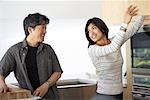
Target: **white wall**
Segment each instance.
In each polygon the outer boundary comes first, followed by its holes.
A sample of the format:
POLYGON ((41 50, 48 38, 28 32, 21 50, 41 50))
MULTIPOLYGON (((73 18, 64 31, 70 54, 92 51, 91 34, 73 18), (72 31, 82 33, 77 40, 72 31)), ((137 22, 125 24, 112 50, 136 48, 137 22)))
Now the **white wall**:
MULTIPOLYGON (((0 53, 0 60, 4 54, 9 47, 14 44, 24 39, 24 34, 22 22, 23 18, 29 14, 30 13, 39 12, 46 15, 50 18, 50 23, 47 28, 47 32, 44 43, 45 42, 51 45, 54 49, 59 59, 61 65, 64 72, 62 78, 62 79, 71 78, 87 78, 86 73, 90 73, 94 74, 95 73, 95 69, 88 55, 87 51, 87 47, 88 43, 85 37, 84 30, 86 22, 88 19, 94 16, 100 16, 100 8, 99 6, 100 2, 98 1, 43 1, 45 2, 37 1, 25 1, 6 1, 2 0, 4 1, 0 1, 0 53)), ((10 75, 7 79, 6 81, 10 83, 11 82, 16 82, 16 80, 14 80, 13 75, 10 75)), ((117 27, 111 29, 111 35, 113 35, 114 34, 117 27)))
POLYGON ((20 1, 22 0, 15 1, 11 1, 13 0, 8 1, 2 0, 4 1, 0 1, 0 18, 10 19, 11 18, 16 19, 20 19, 24 18, 27 14, 35 12, 41 12, 41 13, 46 15, 51 18, 86 18, 93 16, 100 16, 100 1, 66 1, 42 1, 44 0, 38 1, 20 1))
MULTIPOLYGON (((58 56, 60 63, 64 72, 62 78, 67 78, 86 77, 85 74, 87 72, 94 73, 94 69, 95 70, 87 53, 87 42, 84 33, 84 29, 87 18, 89 18, 93 16, 100 16, 99 3, 101 2, 97 1, 43 1, 45 2, 39 1, 10 1, 2 0, 4 1, 0 1, 0 53, 0 60, 4 54, 9 47, 14 44, 24 39, 24 33, 22 23, 22 19, 30 13, 39 12, 46 15, 46 16, 50 18, 50 23, 47 28, 47 33, 45 38, 45 42, 49 44, 53 47, 55 51, 58 56)), ((6 81, 9 82, 15 82, 15 81, 12 74, 7 79, 6 81)))

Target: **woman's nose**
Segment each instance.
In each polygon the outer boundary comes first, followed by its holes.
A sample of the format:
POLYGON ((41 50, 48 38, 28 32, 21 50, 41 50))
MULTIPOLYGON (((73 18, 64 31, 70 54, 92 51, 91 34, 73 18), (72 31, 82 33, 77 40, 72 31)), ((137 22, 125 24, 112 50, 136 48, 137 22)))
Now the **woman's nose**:
POLYGON ((89 34, 92 35, 95 33, 92 31, 90 31, 89 34))

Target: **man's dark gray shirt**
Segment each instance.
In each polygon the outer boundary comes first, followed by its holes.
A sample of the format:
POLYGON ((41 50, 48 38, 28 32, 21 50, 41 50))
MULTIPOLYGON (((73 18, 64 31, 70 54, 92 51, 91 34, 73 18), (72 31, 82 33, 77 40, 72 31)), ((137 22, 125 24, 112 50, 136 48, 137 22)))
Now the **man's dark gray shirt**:
MULTIPOLYGON (((10 72, 14 71, 15 76, 19 84, 22 88, 25 88, 31 90, 31 92, 33 92, 33 88, 29 80, 26 67, 25 58, 27 54, 28 50, 28 48, 26 40, 24 40, 24 41, 14 45, 7 50, 7 51, 0 62, 0 74, 6 77, 8 76, 10 72)), ((37 59, 37 65, 39 77, 40 83, 41 85, 50 78, 50 77, 53 73, 54 72, 63 72, 61 68, 60 64, 56 55, 54 51, 50 45, 44 43, 40 43, 38 48, 36 57, 37 59)), ((45 98, 50 99, 55 99, 55 100, 59 98, 57 88, 54 84, 54 86, 50 87, 48 92, 45 96, 45 98)))

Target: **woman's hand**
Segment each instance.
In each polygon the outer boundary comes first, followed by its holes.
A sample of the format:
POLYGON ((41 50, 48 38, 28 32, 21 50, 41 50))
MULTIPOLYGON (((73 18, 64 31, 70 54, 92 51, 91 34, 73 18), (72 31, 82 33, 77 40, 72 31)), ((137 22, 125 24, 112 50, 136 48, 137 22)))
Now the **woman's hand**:
POLYGON ((127 9, 125 13, 124 19, 124 23, 129 24, 131 21, 132 17, 137 15, 138 13, 138 11, 137 6, 130 5, 127 9))
POLYGON ((48 84, 44 83, 34 91, 33 95, 36 96, 42 97, 48 92, 49 86, 48 84))

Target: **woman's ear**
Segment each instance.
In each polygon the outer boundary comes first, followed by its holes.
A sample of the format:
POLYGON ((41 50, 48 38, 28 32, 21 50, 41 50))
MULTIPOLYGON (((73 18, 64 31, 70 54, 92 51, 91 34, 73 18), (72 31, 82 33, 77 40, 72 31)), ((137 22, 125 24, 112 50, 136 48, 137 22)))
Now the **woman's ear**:
POLYGON ((29 34, 32 33, 33 29, 32 27, 28 27, 28 30, 29 34))
POLYGON ((105 34, 105 32, 102 28, 101 32, 104 34, 105 34))

